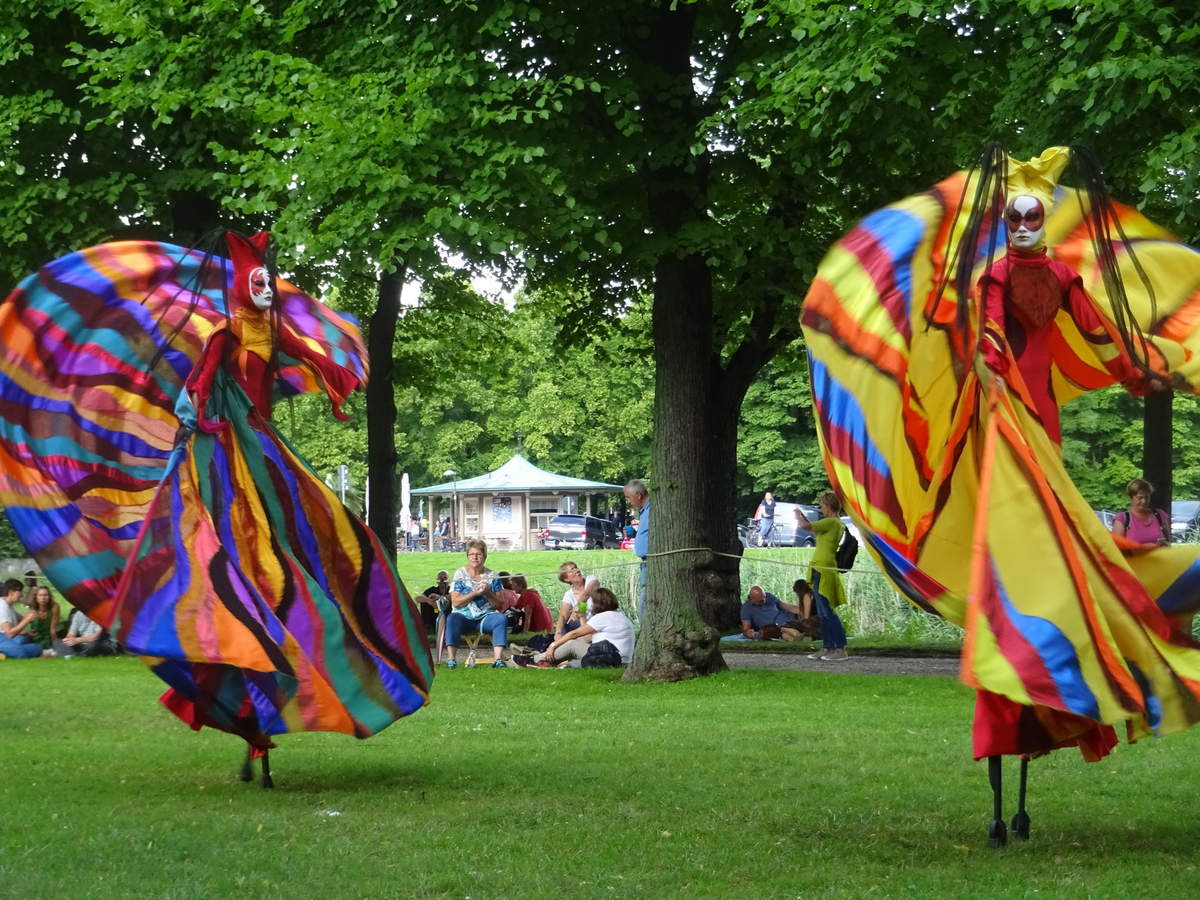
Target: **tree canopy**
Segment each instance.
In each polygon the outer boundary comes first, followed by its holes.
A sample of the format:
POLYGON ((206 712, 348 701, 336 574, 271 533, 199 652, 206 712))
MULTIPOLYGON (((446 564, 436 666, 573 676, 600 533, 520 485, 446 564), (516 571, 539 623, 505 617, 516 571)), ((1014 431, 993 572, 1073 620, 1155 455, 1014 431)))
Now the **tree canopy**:
MULTIPOLYGON (((845 3, 778 0, 615 0, 598 9, 560 0, 275 0, 250 4, 229 0, 52 0, 34 7, 8 0, 0 36, 0 134, 12 148, 0 165, 10 213, 0 226, 0 268, 15 277, 49 256, 104 237, 194 232, 225 217, 248 228, 271 221, 290 265, 368 316, 379 386, 367 402, 378 477, 419 453, 429 471, 510 450, 516 435, 552 467, 649 474, 657 512, 653 552, 696 546, 734 554, 737 499, 769 487, 808 492, 821 479, 808 426, 796 311, 824 250, 861 215, 964 167, 986 140, 1002 139, 1020 156, 1057 143, 1089 143, 1108 166, 1114 192, 1192 237, 1199 175, 1185 166, 1197 144, 1199 11, 1144 0, 845 3), (528 299, 510 314, 482 303, 444 271, 450 256, 524 283, 528 299), (580 366, 565 374, 537 368, 545 340, 578 346, 580 366), (399 277, 421 277, 428 293, 420 308, 399 313, 399 277), (632 351, 632 360, 606 378, 595 375, 632 351)), ((739 590, 734 560, 704 553, 660 558, 651 564, 652 623, 632 676, 682 677, 720 667, 712 625, 731 620, 739 590)), ((1088 470, 1104 417, 1133 420, 1125 403, 1098 397, 1080 408, 1067 459, 1088 470)), ((1094 495, 1123 468, 1114 464, 1095 477, 1094 495)))

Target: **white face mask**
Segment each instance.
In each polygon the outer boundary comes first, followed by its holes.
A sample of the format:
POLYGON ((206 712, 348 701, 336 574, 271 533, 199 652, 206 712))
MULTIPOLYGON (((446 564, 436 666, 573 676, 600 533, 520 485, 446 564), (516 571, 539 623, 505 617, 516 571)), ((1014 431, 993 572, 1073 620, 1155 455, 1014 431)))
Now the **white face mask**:
POLYGON ((1045 212, 1041 201, 1030 195, 1019 195, 1011 200, 1005 212, 1005 220, 1011 244, 1020 249, 1034 249, 1042 245, 1045 232, 1045 212))
POLYGON ((257 267, 248 274, 248 289, 251 300, 254 306, 261 311, 266 311, 271 307, 273 299, 273 293, 270 283, 270 277, 266 267, 257 267))

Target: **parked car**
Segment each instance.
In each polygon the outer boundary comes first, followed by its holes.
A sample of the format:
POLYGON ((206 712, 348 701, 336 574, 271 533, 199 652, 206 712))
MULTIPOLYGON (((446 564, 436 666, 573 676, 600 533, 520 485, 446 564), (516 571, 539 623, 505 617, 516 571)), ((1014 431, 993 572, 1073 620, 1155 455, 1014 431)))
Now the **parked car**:
POLYGON ((546 536, 543 541, 545 549, 617 549, 620 544, 620 537, 614 524, 608 520, 581 514, 561 514, 554 517, 549 524, 546 536))
POLYGON ((1197 533, 1200 529, 1200 500, 1177 500, 1172 502, 1171 513, 1171 529, 1173 542, 1187 542, 1195 540, 1197 533))
MULTIPOLYGON (((811 531, 800 529, 800 543, 795 545, 796 528, 795 510, 797 506, 811 522, 820 518, 821 514, 818 507, 805 504, 798 504, 787 502, 776 502, 772 540, 779 546, 801 546, 810 547, 815 546, 815 537, 811 531)), ((763 546, 759 523, 753 517, 738 525, 738 536, 744 547, 754 547, 763 546)))

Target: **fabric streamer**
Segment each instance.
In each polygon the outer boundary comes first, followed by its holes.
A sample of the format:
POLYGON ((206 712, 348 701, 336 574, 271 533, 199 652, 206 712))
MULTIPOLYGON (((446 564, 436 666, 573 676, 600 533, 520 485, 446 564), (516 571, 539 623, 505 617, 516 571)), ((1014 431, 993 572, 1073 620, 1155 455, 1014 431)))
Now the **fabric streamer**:
POLYGON ((1200 387, 1200 255, 1127 206, 1113 205, 1126 241, 1096 242, 1090 195, 1055 184, 1065 151, 1058 147, 1027 163, 1008 160, 1008 191, 1046 198, 1045 243, 1051 258, 1077 273, 1098 317, 1079 321, 1066 305, 1048 312, 1040 299, 1029 314, 1043 318, 1048 381, 1027 384, 1016 361, 1027 348, 996 344, 990 349, 980 280, 1007 247, 1002 208, 979 209, 983 226, 976 241, 963 240, 978 172, 959 172, 927 191, 870 214, 827 253, 804 303, 802 315, 818 430, 828 474, 881 569, 909 602, 965 627, 960 676, 981 692, 976 724, 976 755, 1037 752, 1077 744, 1088 759, 1108 751, 1104 727, 1125 724, 1128 738, 1179 731, 1200 720, 1200 649, 1186 628, 1200 604, 1200 546, 1176 546, 1144 551, 1108 533, 1067 475, 1058 444, 1057 407, 1045 407, 1118 382, 1140 393, 1167 379, 1194 392, 1200 387), (1119 330, 1096 247, 1111 247, 1137 329, 1119 330), (972 264, 971 295, 960 305, 954 274, 960 252, 972 264), (996 378, 980 365, 985 349, 993 353, 996 378))
MULTIPOLYGON (((427 703, 433 667, 418 613, 394 570, 389 548, 345 507, 270 423, 270 400, 316 390, 327 392, 336 412, 348 393, 366 383, 367 361, 358 326, 285 282, 275 284, 272 312, 255 317, 238 308, 235 266, 223 257, 158 242, 122 242, 101 245, 61 257, 25 280, 0 308, 0 496, 16 531, 56 589, 145 661, 171 688, 162 700, 196 729, 205 725, 238 734, 259 751, 271 746, 270 735, 325 729, 365 738, 427 703), (185 386, 206 365, 210 380, 204 409, 197 410, 185 386), (256 365, 271 378, 257 390, 246 370, 256 365), (263 394, 264 411, 246 391, 263 394)), ((260 252, 266 235, 242 243, 260 252)))

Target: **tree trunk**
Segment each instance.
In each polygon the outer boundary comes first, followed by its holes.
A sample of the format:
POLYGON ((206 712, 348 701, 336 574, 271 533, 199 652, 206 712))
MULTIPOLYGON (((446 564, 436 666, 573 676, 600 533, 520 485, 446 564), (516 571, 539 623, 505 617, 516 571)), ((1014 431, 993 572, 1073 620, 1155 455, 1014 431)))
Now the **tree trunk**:
POLYGON ((712 438, 710 381, 712 346, 712 309, 710 276, 702 258, 664 259, 656 269, 653 325, 656 373, 655 418, 649 572, 645 618, 626 680, 675 681, 724 670, 725 665, 719 651, 719 632, 703 620, 701 606, 719 606, 729 582, 713 553, 712 511, 722 508, 713 491, 715 480, 709 474, 731 465, 712 438))
MULTIPOLYGON (((730 588, 729 565, 710 551, 721 542, 713 519, 728 509, 723 482, 731 478, 735 461, 726 428, 713 426, 727 412, 713 410, 713 279, 704 258, 696 252, 680 257, 667 250, 655 266, 653 328, 656 381, 649 575, 645 618, 625 681, 650 680, 675 681, 721 671, 726 667, 719 650, 719 632, 704 620, 701 610, 724 606, 730 588)), ((645 114, 669 137, 656 159, 646 162, 643 173, 650 219, 657 238, 677 234, 690 223, 705 221, 707 172, 704 161, 692 157, 689 150, 697 121, 689 58, 694 19, 691 8, 661 8, 644 49, 649 74, 644 85, 645 114)))
POLYGON ((1173 391, 1155 391, 1147 394, 1144 401, 1142 470, 1144 478, 1154 485, 1153 506, 1170 511, 1173 494, 1172 422, 1173 418, 1173 391))
POLYGON ((397 510, 395 426, 397 415, 394 388, 394 343, 400 308, 400 297, 407 267, 401 265, 392 271, 383 273, 380 277, 378 303, 369 323, 368 348, 371 370, 366 390, 369 488, 369 509, 368 524, 388 549, 395 550, 397 538, 397 510))

